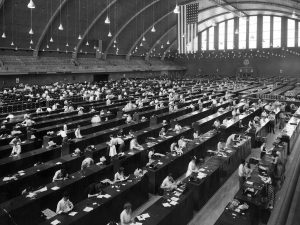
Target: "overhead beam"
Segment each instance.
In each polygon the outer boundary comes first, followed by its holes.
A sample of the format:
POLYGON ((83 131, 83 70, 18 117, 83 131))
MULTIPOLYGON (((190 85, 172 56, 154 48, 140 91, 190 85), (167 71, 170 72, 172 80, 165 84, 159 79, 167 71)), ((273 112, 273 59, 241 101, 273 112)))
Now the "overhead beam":
POLYGON ((164 33, 158 38, 158 41, 157 39, 146 54, 145 59, 147 62, 149 59, 150 54, 154 48, 155 48, 157 44, 159 44, 162 39, 172 30, 177 27, 177 22, 172 26, 164 33))
POLYGON ((162 16, 162 17, 159 18, 146 29, 137 39, 131 47, 127 54, 126 55, 126 59, 129 60, 131 55, 131 53, 135 47, 146 34, 146 33, 150 31, 152 27, 156 25, 156 24, 160 22, 168 16, 173 13, 173 10, 170 11, 162 16))
POLYGON ((36 45, 34 49, 33 54, 34 57, 38 57, 39 52, 40 48, 41 45, 44 38, 47 33, 49 28, 52 24, 53 22, 59 14, 68 1, 69 0, 63 0, 56 10, 55 11, 53 15, 52 15, 50 19, 47 23, 40 36, 36 45))
POLYGON ((208 1, 212 2, 222 8, 230 12, 239 17, 243 17, 248 16, 246 13, 229 3, 225 0, 210 0, 208 1))
POLYGON ((84 33, 81 40, 79 40, 76 46, 76 50, 73 52, 72 56, 75 60, 77 57, 79 49, 81 46, 83 42, 88 34, 98 21, 103 15, 111 6, 117 2, 117 0, 112 0, 94 19, 87 28, 84 33))
POLYGON ((161 58, 162 62, 164 60, 166 55, 173 45, 177 42, 177 38, 175 38, 164 52, 161 58))
POLYGON ((154 0, 154 1, 148 4, 144 7, 141 9, 130 18, 117 32, 112 38, 108 45, 107 46, 104 52, 103 57, 105 59, 106 59, 108 52, 110 48, 114 42, 117 38, 120 33, 126 28, 128 24, 132 21, 139 15, 147 9, 158 2, 160 2, 160 0, 154 0))

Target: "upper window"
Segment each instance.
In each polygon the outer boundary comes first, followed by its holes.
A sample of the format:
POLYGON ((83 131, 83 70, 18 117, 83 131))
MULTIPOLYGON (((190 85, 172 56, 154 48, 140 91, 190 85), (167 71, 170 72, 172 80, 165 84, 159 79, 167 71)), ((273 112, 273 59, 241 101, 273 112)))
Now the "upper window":
POLYGON ((246 38, 247 22, 246 18, 242 17, 243 18, 239 18, 239 49, 246 49, 246 38))
POLYGON ((257 16, 252 16, 250 17, 249 18, 249 48, 257 48, 257 16))
POLYGON ((207 31, 206 30, 202 32, 201 35, 201 49, 203 50, 207 50, 207 31))
POLYGON ((288 18, 287 25, 287 47, 295 47, 295 20, 289 19, 288 18))
POLYGON ((281 17, 273 17, 273 46, 274 48, 278 48, 281 47, 281 17))
POLYGON ((228 20, 227 23, 227 49, 233 49, 234 47, 234 20, 232 19, 230 20, 228 20))
POLYGON ((215 43, 214 40, 214 27, 210 27, 208 31, 209 33, 209 50, 215 50, 214 43, 215 43))
POLYGON ((265 48, 270 48, 270 39, 271 31, 270 33, 271 29, 271 17, 269 16, 263 16, 263 20, 262 35, 262 47, 265 48))
POLYGON ((224 50, 225 48, 225 22, 223 22, 219 24, 219 38, 218 49, 220 50, 224 50))

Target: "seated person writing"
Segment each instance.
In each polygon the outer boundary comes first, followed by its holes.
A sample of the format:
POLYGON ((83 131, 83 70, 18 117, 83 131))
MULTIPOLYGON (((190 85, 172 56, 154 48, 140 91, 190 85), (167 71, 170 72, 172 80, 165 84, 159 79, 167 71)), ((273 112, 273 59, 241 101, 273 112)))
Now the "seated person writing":
POLYGON ((52 181, 54 182, 57 181, 64 180, 68 179, 68 174, 66 170, 67 169, 62 168, 62 169, 56 171, 52 181))
POLYGON ((195 130, 193 134, 193 138, 196 139, 200 137, 198 130, 195 130))
POLYGON ((177 122, 174 127, 174 131, 177 132, 179 132, 182 128, 177 122))
POLYGON ((121 182, 126 180, 130 177, 128 175, 127 178, 124 174, 124 168, 122 167, 120 167, 118 171, 114 176, 114 182, 121 182))
POLYGON ((95 182, 95 183, 90 184, 87 189, 88 198, 95 197, 99 195, 105 194, 104 193, 104 192, 102 188, 104 186, 100 183, 95 182))
POLYGON ((179 140, 178 141, 178 146, 181 151, 186 148, 187 144, 187 143, 184 138, 184 136, 181 136, 179 140))
POLYGON ((137 142, 137 138, 135 136, 130 142, 130 150, 135 150, 133 149, 142 150, 144 149, 142 145, 141 145, 137 142))
POLYGON ((239 140, 239 135, 235 134, 231 134, 233 135, 230 135, 227 139, 225 146, 226 149, 230 149, 234 148, 234 145, 239 141, 238 138, 239 140))
POLYGON ((171 153, 182 154, 183 153, 181 149, 179 147, 177 142, 173 142, 170 147, 171 153))
POLYGON ((192 157, 190 162, 189 162, 186 174, 186 177, 190 176, 192 173, 198 173, 199 170, 198 170, 196 162, 196 157, 194 157, 196 156, 192 157))
POLYGON ((57 205, 56 212, 58 214, 66 213, 70 212, 73 208, 74 207, 72 202, 69 200, 69 196, 68 193, 65 192, 63 195, 63 198, 59 201, 57 205))
POLYGON ((159 137, 163 137, 162 138, 166 137, 166 132, 164 127, 160 130, 159 135, 159 137))
POLYGON ((94 160, 92 158, 88 157, 86 157, 82 162, 81 166, 81 170, 82 170, 91 166, 94 165, 94 160))
POLYGON ((172 173, 169 173, 169 174, 163 181, 160 187, 161 188, 166 191, 172 191, 176 189, 177 188, 177 184, 174 180, 172 176, 172 173))

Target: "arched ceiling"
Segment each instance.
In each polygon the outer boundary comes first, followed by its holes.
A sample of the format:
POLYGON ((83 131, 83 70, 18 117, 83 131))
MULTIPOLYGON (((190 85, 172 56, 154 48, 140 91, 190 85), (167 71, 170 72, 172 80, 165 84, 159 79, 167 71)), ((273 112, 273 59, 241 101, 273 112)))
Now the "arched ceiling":
POLYGON ((88 54, 95 54, 94 46, 98 46, 99 40, 102 40, 102 52, 104 56, 123 55, 128 59, 133 55, 143 56, 148 59, 150 49, 153 56, 164 57, 166 51, 171 51, 177 48, 176 38, 177 34, 177 15, 172 12, 176 4, 187 4, 199 1, 198 31, 203 30, 215 23, 232 18, 239 14, 250 15, 265 14, 291 17, 294 9, 297 16, 300 17, 300 1, 292 0, 198 0, 115 0, 33 0, 37 8, 30 10, 27 6, 30 0, 0 0, 0 32, 6 34, 6 39, 0 38, 0 48, 5 49, 15 48, 28 50, 31 45, 33 55, 38 55, 48 51, 73 52, 73 57, 88 54), (31 12, 32 11, 32 26, 34 34, 30 36, 31 12), (104 23, 107 14, 110 19, 110 25, 104 23), (57 30, 61 22, 65 30, 57 30), (150 31, 154 24, 156 29, 155 33, 150 31), (113 37, 107 37, 110 30, 113 37), (80 34, 83 38, 81 40, 77 39, 80 34), (10 46, 13 40, 15 46, 10 46), (29 45, 31 39, 34 43, 29 45), (147 41, 142 41, 144 36, 147 41), (50 42, 51 36, 54 42, 50 42))

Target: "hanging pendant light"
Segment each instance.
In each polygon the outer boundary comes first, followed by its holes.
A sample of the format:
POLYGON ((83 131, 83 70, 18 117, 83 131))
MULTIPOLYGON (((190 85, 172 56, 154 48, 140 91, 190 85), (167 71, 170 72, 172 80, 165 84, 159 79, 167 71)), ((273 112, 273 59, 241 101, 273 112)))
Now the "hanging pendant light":
POLYGON ((62 24, 61 22, 58 28, 58 30, 63 31, 64 29, 62 24))
POLYGON ((6 37, 6 36, 5 32, 3 32, 2 37, 4 40, 6 37))
POLYGON ((153 26, 151 30, 151 32, 154 32, 152 33, 156 32, 156 30, 154 26, 153 26))
POLYGON ((57 49, 58 53, 60 50, 58 47, 57 49))
POLYGON ((81 34, 79 34, 78 39, 79 40, 83 39, 82 38, 81 34))
POLYGON ((16 45, 15 50, 18 51, 18 47, 16 45))
POLYGON ((293 19, 297 18, 295 10, 293 10, 292 17, 293 19))
POLYGON ((66 43, 66 47, 69 47, 69 45, 70 44, 66 43))
POLYGON ((108 16, 108 14, 105 20, 105 24, 110 24, 110 20, 108 16))
POLYGON ((143 45, 142 41, 140 44, 141 48, 143 45))
POLYGON ((162 50, 164 47, 162 43, 161 48, 162 50))
POLYGON ((11 45, 12 46, 14 46, 14 42, 12 40, 11 45))
POLYGON ((33 40, 31 38, 30 42, 31 46, 33 44, 33 40))
POLYGON ((236 36, 238 33, 239 35, 239 32, 237 28, 235 31, 236 36))
POLYGON ((178 14, 180 13, 179 7, 177 3, 176 4, 176 5, 173 11, 173 13, 178 14))
POLYGON ((142 41, 146 41, 146 39, 143 35, 142 41))
POLYGON ((89 42, 87 40, 86 45, 87 46, 89 46, 89 42))
POLYGON ((50 39, 51 44, 52 43, 54 42, 54 41, 52 37, 50 39))
POLYGON ((113 43, 117 43, 117 41, 115 39, 113 43))
POLYGON ((109 30, 108 37, 112 37, 112 35, 110 31, 109 30))
POLYGON ((170 44, 169 39, 166 44, 169 45, 170 44))
POLYGON ((47 43, 46 48, 49 49, 49 45, 47 43))
POLYGON ((29 9, 35 9, 35 5, 33 1, 34 0, 30 0, 30 1, 27 6, 29 9))
POLYGON ((30 28, 29 33, 31 35, 35 34, 34 33, 32 28, 30 28))
POLYGON ((95 46, 92 48, 95 50, 98 48, 95 46))

